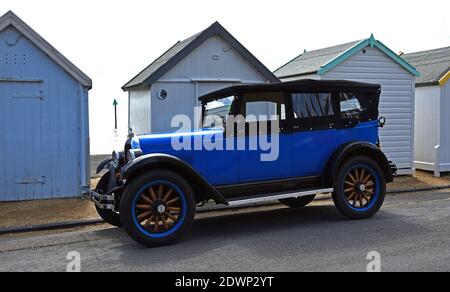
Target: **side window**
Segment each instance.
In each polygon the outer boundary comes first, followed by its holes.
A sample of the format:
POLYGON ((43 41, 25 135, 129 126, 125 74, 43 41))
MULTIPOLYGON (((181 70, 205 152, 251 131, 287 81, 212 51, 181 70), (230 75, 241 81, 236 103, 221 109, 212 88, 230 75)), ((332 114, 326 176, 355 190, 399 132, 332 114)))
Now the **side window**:
POLYGON ((334 112, 331 93, 295 93, 291 95, 292 101, 294 114, 295 118, 310 118, 329 117, 334 116, 334 112))
POLYGON ((255 122, 262 121, 279 120, 283 121, 287 119, 285 102, 284 93, 256 93, 252 94, 248 94, 244 95, 244 99, 243 108, 241 112, 243 116, 247 118, 247 122, 255 122))
POLYGON ((362 111, 362 107, 355 94, 349 93, 340 93, 340 102, 341 118, 351 118, 359 115, 362 111))
POLYGON ((230 115, 230 110, 235 99, 234 95, 229 97, 226 97, 216 100, 210 102, 204 105, 203 127, 207 128, 219 126, 223 126, 224 127, 227 120, 229 113, 230 115))

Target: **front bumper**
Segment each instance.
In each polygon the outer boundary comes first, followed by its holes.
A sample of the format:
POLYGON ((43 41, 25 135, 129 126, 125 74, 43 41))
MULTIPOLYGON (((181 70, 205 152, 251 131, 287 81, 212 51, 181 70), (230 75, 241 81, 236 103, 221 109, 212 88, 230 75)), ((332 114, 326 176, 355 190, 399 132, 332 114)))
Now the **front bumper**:
POLYGON ((108 195, 100 194, 96 191, 95 190, 91 190, 87 193, 86 193, 85 197, 93 202, 99 209, 108 210, 115 210, 116 202, 115 197, 112 193, 112 195, 108 195))
POLYGON ((115 195, 121 194, 123 187, 119 182, 118 171, 115 166, 111 159, 106 160, 100 164, 96 172, 99 173, 103 170, 108 170, 109 176, 107 186, 104 186, 104 189, 102 190, 97 189, 93 190, 89 188, 85 192, 84 197, 90 200, 100 209, 107 210, 111 210, 115 211, 116 209, 118 197, 115 195))

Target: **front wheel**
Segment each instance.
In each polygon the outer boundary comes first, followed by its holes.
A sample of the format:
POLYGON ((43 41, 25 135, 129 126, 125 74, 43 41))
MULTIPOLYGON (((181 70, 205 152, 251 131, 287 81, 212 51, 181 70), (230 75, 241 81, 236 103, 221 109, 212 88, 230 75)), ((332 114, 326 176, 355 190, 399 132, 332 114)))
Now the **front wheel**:
POLYGON ((384 174, 378 164, 372 160, 365 157, 354 157, 345 162, 341 168, 338 176, 335 182, 333 197, 334 203, 340 212, 350 219, 365 219, 374 216, 380 209, 384 202, 386 190, 386 182, 384 174))
POLYGON ((195 199, 192 189, 185 179, 173 172, 165 170, 155 170, 144 174, 132 180, 126 187, 121 199, 120 210, 121 220, 124 228, 131 238, 140 243, 146 246, 153 247, 169 245, 181 238, 187 231, 193 222, 195 214, 195 199))

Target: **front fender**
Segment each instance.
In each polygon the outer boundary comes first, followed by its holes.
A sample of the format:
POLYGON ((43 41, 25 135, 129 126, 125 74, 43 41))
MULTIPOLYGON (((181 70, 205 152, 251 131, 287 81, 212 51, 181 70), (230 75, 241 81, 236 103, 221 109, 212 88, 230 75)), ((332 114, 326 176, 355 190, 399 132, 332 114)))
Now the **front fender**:
POLYGON ((96 174, 98 174, 102 171, 106 169, 109 170, 108 164, 113 161, 112 158, 107 158, 100 162, 96 169, 96 174))
POLYGON ((323 176, 324 180, 324 185, 332 187, 337 176, 340 170, 340 167, 345 160, 350 157, 359 155, 369 157, 375 161, 380 167, 384 174, 387 183, 393 182, 393 169, 385 154, 375 145, 371 143, 365 142, 351 142, 344 145, 337 150, 332 156, 328 162, 323 176))
POLYGON ((210 195, 212 200, 213 199, 221 204, 228 205, 228 201, 194 169, 187 163, 177 157, 165 154, 151 154, 142 156, 127 164, 122 168, 121 173, 123 179, 129 180, 138 175, 143 171, 149 171, 160 168, 164 169, 168 169, 182 175, 189 183, 193 183, 204 192, 210 195))
POLYGON ((117 174, 117 170, 112 161, 112 159, 105 159, 105 160, 101 162, 97 168, 97 174, 104 170, 108 171, 102 176, 101 180, 103 179, 107 179, 107 183, 101 187, 103 188, 101 189, 96 189, 96 191, 100 191, 102 196, 103 195, 109 195, 113 193, 118 192, 122 190, 123 186, 118 180, 116 174, 117 174))

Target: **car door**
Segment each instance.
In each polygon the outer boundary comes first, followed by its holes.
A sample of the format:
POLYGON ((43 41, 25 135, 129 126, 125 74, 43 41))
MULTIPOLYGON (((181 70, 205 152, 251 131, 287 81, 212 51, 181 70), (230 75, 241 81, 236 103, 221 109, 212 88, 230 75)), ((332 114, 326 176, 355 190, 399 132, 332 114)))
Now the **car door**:
POLYGON ((195 167, 209 183, 215 186, 233 185, 238 183, 238 154, 236 149, 232 148, 227 148, 227 140, 229 139, 234 142, 236 138, 235 132, 231 133, 226 133, 225 128, 226 128, 227 118, 230 114, 231 108, 235 103, 235 96, 230 96, 210 102, 203 110, 202 133, 202 150, 195 152, 195 167), (219 124, 215 124, 216 119, 222 119, 223 125, 219 124))
POLYGON ((288 121, 289 113, 287 110, 285 92, 273 92, 271 93, 251 93, 243 94, 241 98, 240 112, 241 117, 245 117, 245 121, 244 126, 238 123, 238 133, 236 141, 238 147, 245 145, 245 150, 238 149, 238 156, 239 182, 241 183, 280 179, 292 176, 292 135, 291 135, 288 121))
POLYGON ((293 150, 293 175, 297 177, 320 176, 328 161, 336 149, 337 142, 337 131, 335 126, 337 121, 337 114, 339 105, 334 97, 334 93, 324 92, 294 92, 290 94, 293 111, 293 132, 292 136, 293 150))

